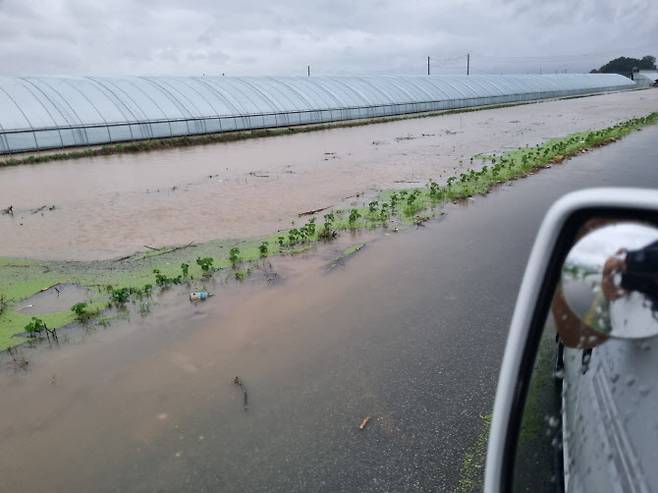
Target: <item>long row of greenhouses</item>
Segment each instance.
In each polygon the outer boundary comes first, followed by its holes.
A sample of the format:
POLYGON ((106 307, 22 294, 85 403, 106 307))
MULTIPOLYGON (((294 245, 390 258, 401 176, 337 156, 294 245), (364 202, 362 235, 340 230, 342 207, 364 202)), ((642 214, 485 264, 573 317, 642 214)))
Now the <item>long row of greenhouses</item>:
POLYGON ((104 144, 137 140, 322 123, 388 116, 615 91, 635 88, 634 82, 622 76, 611 74, 556 74, 550 75, 329 76, 305 77, 0 77, 0 154, 49 149, 104 144))

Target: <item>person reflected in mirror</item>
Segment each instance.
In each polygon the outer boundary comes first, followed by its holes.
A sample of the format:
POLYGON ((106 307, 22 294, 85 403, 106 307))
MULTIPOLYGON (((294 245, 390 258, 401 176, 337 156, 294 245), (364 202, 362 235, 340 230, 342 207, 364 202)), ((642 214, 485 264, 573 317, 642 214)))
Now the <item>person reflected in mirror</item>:
POLYGON ((614 301, 634 290, 645 295, 652 302, 652 309, 655 313, 658 308, 658 241, 655 241, 640 249, 635 250, 619 249, 615 255, 608 258, 604 264, 602 274, 602 283, 601 287, 604 295, 608 301, 614 301))
MULTIPOLYGON (((556 327, 560 358, 563 351, 564 346, 572 348, 581 348, 586 350, 590 350, 606 341, 608 337, 596 331, 583 322, 579 316, 571 309, 565 298, 561 281, 556 288, 551 306, 551 312, 555 321, 556 327)), ((614 222, 607 219, 599 218, 595 218, 589 220, 581 227, 576 235, 574 244, 590 233, 614 222)))

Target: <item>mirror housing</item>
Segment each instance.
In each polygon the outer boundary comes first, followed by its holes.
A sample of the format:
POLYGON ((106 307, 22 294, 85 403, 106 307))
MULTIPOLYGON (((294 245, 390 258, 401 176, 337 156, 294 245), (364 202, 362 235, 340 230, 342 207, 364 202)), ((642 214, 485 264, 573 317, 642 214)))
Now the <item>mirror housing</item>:
POLYGON ((552 305, 556 287, 561 280, 562 268, 569 252, 578 240, 578 233, 585 224, 593 219, 640 222, 658 225, 658 191, 626 188, 597 188, 571 193, 558 200, 548 211, 542 223, 533 246, 519 292, 507 341, 498 383, 490 432, 485 470, 485 492, 512 491, 516 447, 524 406, 538 346, 545 322, 552 305))

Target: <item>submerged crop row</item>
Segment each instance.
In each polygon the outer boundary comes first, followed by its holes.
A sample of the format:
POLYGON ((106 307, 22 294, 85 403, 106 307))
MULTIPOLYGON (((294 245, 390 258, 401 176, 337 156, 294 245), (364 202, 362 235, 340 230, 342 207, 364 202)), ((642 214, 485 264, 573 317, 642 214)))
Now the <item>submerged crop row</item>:
POLYGON ((130 303, 140 304, 140 311, 148 312, 148 301, 155 292, 176 285, 185 285, 192 289, 202 288, 205 282, 218 275, 241 282, 255 270, 264 267, 266 258, 273 255, 295 254, 306 250, 319 242, 331 242, 343 232, 375 228, 402 227, 429 220, 443 204, 486 193, 499 184, 525 176, 587 150, 613 142, 633 131, 658 122, 658 112, 645 117, 632 119, 604 129, 573 134, 563 138, 552 139, 540 145, 513 150, 499 155, 479 156, 484 164, 478 169, 471 169, 449 178, 444 185, 430 179, 424 187, 383 191, 358 207, 334 210, 323 215, 322 219, 314 217, 285 231, 254 240, 237 242, 211 242, 193 247, 154 252, 143 252, 127 258, 112 261, 83 263, 52 263, 0 258, 0 349, 13 346, 23 341, 14 334, 24 333, 34 338, 52 333, 56 329, 75 321, 86 324, 102 315, 109 308, 121 308, 130 303), (33 317, 20 312, 18 304, 48 286, 60 283, 78 284, 94 290, 89 300, 73 305, 69 310, 33 317))

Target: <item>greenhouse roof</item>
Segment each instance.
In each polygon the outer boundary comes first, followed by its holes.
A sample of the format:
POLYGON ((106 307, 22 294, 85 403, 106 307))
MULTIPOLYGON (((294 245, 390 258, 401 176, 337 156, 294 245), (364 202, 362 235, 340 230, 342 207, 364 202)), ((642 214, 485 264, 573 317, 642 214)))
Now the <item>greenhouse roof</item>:
POLYGON ((77 145, 86 145, 140 139, 325 122, 520 101, 633 88, 635 83, 625 77, 612 74, 558 74, 550 75, 331 76, 297 77, 0 77, 0 153, 77 145))

